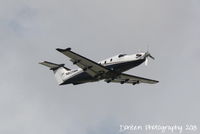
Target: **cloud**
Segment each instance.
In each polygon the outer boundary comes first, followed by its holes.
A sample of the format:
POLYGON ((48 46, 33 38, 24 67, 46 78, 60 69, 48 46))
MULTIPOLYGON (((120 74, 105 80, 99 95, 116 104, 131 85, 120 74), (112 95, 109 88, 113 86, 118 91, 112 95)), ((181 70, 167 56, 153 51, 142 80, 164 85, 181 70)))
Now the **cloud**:
POLYGON ((36 133, 56 133, 60 134, 67 133, 117 133, 118 126, 122 123, 144 124, 149 123, 199 124, 199 109, 198 105, 199 99, 198 69, 200 65, 198 61, 199 53, 199 11, 199 1, 188 2, 176 1, 111 1, 94 1, 88 0, 84 1, 48 1, 13 1, 9 0, 0 5, 0 41, 1 47, 0 52, 1 66, 0 97, 0 106, 2 110, 0 112, 0 133, 15 133, 19 134, 36 133), (53 73, 37 63, 42 60, 47 60, 58 63, 66 63, 66 67, 76 68, 66 57, 56 52, 55 47, 65 48, 70 46, 75 51, 83 55, 96 61, 121 53, 135 53, 140 50, 145 51, 148 43, 150 46, 150 51, 157 60, 151 61, 148 67, 142 65, 129 71, 130 74, 135 74, 141 76, 157 79, 161 82, 156 85, 136 85, 136 86, 113 84, 107 84, 103 82, 91 83, 78 86, 67 85, 65 86, 58 86, 54 78, 53 73))

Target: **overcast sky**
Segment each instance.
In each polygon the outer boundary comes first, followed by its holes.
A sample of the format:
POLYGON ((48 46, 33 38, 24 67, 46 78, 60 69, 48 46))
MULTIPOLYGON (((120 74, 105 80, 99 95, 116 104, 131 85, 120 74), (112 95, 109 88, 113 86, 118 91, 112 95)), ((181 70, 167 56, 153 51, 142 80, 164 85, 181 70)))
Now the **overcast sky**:
MULTIPOLYGON (((190 134, 195 134, 199 133, 200 127, 200 88, 199 84, 200 66, 200 1, 198 0, 86 0, 52 0, 48 1, 34 0, 0 0, 0 63, 1 69, 0 92, 0 134, 62 134, 114 134, 119 133, 119 124, 126 124, 144 125, 148 124, 183 125, 190 124, 198 126, 198 130, 190 134), (157 59, 153 61, 151 59, 148 67, 142 65, 127 72, 139 76, 158 80, 161 82, 155 85, 141 84, 134 86, 126 84, 109 84, 102 82, 90 83, 76 86, 70 85, 58 86, 55 80, 53 73, 43 66, 38 64, 39 61, 45 60, 57 63, 65 63, 67 68, 75 68, 67 57, 56 51, 55 48, 64 48, 71 47, 76 52, 93 60, 98 61, 122 53, 133 54, 142 51, 146 51, 148 44, 151 54, 157 59)), ((126 133, 136 133, 133 131, 127 131, 126 133)), ((164 134, 170 134, 169 131, 164 134)))

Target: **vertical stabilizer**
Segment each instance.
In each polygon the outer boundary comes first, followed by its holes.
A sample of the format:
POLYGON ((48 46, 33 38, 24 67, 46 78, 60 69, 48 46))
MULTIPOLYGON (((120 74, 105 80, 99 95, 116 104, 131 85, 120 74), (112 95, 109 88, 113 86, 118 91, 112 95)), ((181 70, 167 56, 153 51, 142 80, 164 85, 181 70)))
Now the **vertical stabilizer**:
POLYGON ((38 63, 41 64, 45 66, 50 68, 51 71, 52 69, 53 73, 54 71, 55 77, 59 85, 63 83, 64 81, 64 79, 66 75, 66 73, 70 71, 71 70, 65 67, 64 68, 64 64, 57 64, 46 61, 38 63))

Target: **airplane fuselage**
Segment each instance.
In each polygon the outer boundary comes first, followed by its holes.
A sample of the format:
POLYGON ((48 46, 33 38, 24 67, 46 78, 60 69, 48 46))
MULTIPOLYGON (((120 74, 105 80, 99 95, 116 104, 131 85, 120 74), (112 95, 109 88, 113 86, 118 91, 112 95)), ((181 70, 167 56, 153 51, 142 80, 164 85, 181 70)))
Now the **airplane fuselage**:
MULTIPOLYGON (((129 55, 125 55, 123 54, 115 56, 99 62, 98 63, 107 68, 114 71, 119 72, 124 72, 137 66, 141 64, 146 60, 145 53, 137 53, 139 54, 129 55)), ((105 78, 101 78, 95 79, 87 73, 80 68, 76 70, 72 70, 66 74, 64 82, 61 84, 59 85, 70 84, 74 84, 74 85, 83 83, 90 82, 98 81, 103 79, 105 78)))

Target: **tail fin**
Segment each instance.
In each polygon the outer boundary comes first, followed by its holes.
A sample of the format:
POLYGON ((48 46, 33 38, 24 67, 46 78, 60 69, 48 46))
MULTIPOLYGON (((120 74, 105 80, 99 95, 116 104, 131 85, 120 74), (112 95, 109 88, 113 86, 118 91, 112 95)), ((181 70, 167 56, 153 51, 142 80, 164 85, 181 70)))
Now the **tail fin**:
POLYGON ((41 62, 38 64, 41 64, 45 66, 50 68, 51 71, 52 69, 55 75, 55 77, 59 85, 63 83, 64 81, 64 77, 66 73, 70 71, 70 69, 65 67, 64 68, 64 64, 57 64, 46 61, 41 62))

